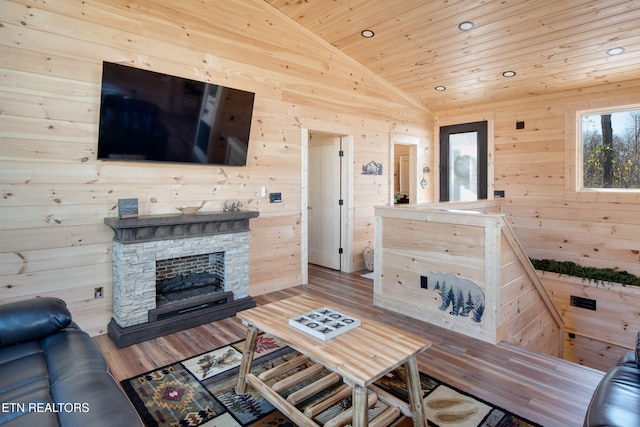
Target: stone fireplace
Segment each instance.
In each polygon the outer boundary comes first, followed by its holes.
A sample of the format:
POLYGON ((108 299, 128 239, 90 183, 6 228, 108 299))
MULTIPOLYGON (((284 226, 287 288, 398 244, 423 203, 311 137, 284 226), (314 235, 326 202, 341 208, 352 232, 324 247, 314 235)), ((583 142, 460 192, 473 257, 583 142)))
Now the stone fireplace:
POLYGON ((185 215, 159 215, 130 218, 105 218, 105 223, 114 230, 113 253, 113 317, 108 329, 109 336, 121 347, 234 315, 238 311, 256 306, 248 293, 249 259, 249 244, 248 240, 249 220, 258 216, 258 212, 222 212, 185 215))

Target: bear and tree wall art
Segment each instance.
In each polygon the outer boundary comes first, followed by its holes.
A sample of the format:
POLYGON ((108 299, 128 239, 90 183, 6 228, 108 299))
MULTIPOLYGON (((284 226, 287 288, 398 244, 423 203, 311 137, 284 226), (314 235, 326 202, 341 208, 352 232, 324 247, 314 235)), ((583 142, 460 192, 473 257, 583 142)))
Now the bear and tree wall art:
POLYGON ((438 308, 443 311, 450 309, 449 314, 453 316, 470 317, 473 321, 478 323, 481 321, 485 307, 485 299, 484 294, 477 284, 470 280, 458 277, 450 273, 430 272, 428 276, 428 282, 427 289, 440 292, 442 303, 438 308))

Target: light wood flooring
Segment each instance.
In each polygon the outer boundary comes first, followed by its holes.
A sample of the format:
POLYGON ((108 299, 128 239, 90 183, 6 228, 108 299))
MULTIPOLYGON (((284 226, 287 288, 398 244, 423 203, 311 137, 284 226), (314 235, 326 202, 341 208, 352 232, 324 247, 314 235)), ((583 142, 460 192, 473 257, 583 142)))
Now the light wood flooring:
MULTIPOLYGON (((603 372, 552 357, 528 351, 511 344, 493 345, 471 338, 377 307, 373 305, 373 282, 360 276, 361 271, 352 275, 309 265, 309 285, 300 286, 260 296, 255 298, 258 305, 301 294, 306 294, 347 306, 354 312, 423 336, 432 341, 432 347, 419 357, 420 370, 457 388, 549 427, 562 427, 581 426, 589 400, 603 372)), ((246 329, 235 316, 120 349, 116 347, 105 334, 94 339, 107 359, 115 378, 119 381, 244 338, 246 329)))

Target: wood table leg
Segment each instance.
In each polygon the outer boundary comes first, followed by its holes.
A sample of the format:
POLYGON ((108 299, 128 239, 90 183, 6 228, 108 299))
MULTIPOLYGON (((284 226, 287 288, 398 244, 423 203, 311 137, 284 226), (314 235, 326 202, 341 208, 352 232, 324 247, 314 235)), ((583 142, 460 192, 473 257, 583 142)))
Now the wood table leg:
POLYGON ((368 392, 366 387, 354 386, 352 394, 352 407, 353 411, 352 426, 355 427, 364 427, 368 425, 368 392))
POLYGON ((236 393, 243 394, 247 392, 247 386, 246 375, 250 372, 252 365, 256 345, 256 341, 259 330, 252 325, 248 325, 247 337, 246 337, 243 355, 238 374, 238 378, 236 388, 236 393))
POLYGON ((423 395, 421 385, 418 365, 415 357, 408 360, 405 366, 407 377, 407 385, 410 403, 411 404, 413 425, 416 427, 425 427, 426 425, 423 403, 423 395))

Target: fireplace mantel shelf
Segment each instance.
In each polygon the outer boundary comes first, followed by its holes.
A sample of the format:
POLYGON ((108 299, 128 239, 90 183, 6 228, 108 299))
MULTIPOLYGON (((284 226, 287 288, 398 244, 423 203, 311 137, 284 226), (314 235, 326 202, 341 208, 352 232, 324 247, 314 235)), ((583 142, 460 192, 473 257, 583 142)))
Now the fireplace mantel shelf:
POLYGON ((192 214, 150 215, 127 218, 111 217, 104 219, 105 224, 114 230, 114 241, 125 244, 141 242, 193 237, 249 231, 249 219, 259 217, 259 211, 240 211, 238 212, 207 212, 192 214))

